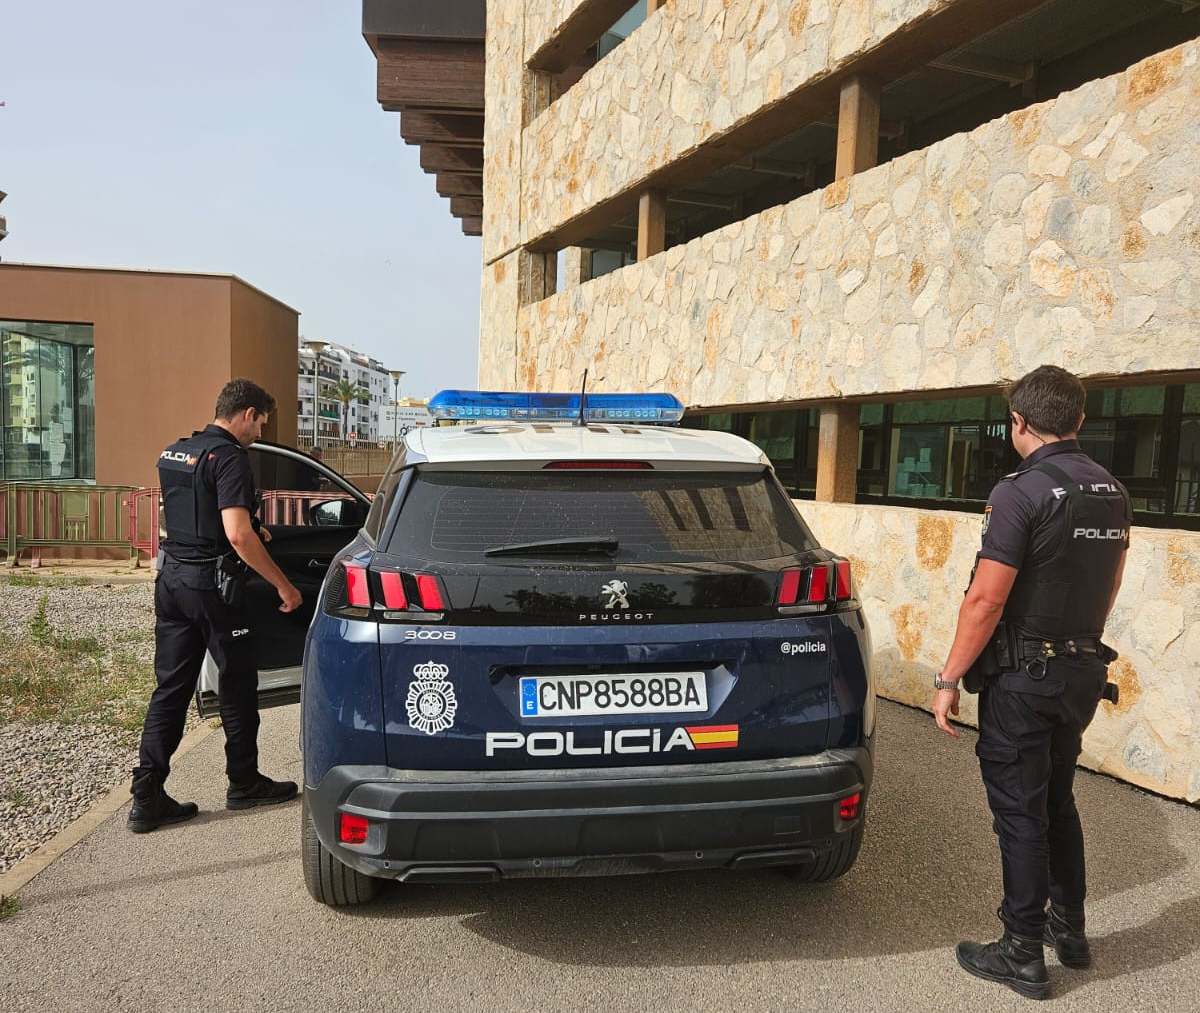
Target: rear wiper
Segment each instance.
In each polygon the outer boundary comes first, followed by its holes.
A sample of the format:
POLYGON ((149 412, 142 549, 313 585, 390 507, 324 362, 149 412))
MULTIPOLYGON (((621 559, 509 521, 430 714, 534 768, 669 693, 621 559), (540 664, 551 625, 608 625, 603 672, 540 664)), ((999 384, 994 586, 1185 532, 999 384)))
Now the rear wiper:
POLYGON ((611 555, 618 551, 619 545, 617 539, 590 538, 563 538, 535 542, 504 545, 488 548, 483 555, 490 556, 532 554, 574 554, 601 553, 611 555))

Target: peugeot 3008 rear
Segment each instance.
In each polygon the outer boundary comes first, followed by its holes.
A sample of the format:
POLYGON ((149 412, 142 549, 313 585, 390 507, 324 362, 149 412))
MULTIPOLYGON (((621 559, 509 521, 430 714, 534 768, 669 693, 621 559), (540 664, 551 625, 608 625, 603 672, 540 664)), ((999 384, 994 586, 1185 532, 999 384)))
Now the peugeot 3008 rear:
POLYGON ((678 418, 674 398, 588 397, 592 422, 585 426, 538 421, 543 414, 578 413, 577 397, 443 393, 430 404, 441 416, 488 412, 497 420, 412 432, 386 475, 363 532, 333 563, 306 646, 303 694, 304 801, 303 850, 306 883, 317 900, 340 905, 370 898, 380 878, 446 883, 524 876, 605 874, 705 867, 787 866, 809 882, 833 878, 849 870, 859 851, 871 778, 874 710, 867 631, 847 563, 818 545, 757 447, 732 435, 644 424, 648 415, 678 418))

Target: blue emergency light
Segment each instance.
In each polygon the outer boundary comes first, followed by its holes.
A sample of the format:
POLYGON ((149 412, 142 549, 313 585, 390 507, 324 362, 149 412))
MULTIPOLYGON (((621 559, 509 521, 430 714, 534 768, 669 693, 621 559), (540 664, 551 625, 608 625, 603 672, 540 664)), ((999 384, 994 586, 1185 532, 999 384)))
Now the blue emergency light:
MULTIPOLYGON (((427 407, 433 418, 460 421, 577 421, 580 417, 580 394, 503 392, 459 390, 443 390, 430 399, 427 407)), ((666 393, 626 394, 587 393, 583 419, 589 422, 635 422, 645 424, 667 424, 680 422, 684 413, 684 406, 675 396, 666 393)))

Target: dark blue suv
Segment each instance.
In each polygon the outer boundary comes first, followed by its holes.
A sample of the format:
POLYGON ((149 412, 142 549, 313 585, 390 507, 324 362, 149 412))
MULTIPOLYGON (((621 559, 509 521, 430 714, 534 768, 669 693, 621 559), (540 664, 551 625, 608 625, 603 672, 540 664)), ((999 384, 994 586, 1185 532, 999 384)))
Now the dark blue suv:
POLYGON ((372 898, 381 878, 416 883, 474 882, 509 877, 787 866, 802 880, 821 882, 844 874, 859 854, 872 771, 874 707, 868 631, 847 563, 819 546, 758 448, 732 435, 626 422, 611 410, 603 422, 575 425, 507 418, 412 432, 388 469, 360 531, 332 560, 305 643, 302 680, 303 870, 311 896, 330 905, 352 904, 372 898))

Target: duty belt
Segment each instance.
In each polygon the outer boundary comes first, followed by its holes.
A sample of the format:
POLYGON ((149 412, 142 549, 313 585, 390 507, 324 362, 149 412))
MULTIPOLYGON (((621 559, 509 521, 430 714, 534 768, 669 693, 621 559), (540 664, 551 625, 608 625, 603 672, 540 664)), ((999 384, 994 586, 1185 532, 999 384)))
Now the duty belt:
POLYGON ((1095 637, 1085 637, 1060 641, 1026 637, 1018 635, 1016 639, 1017 661, 1023 664, 1026 672, 1030 678, 1038 681, 1045 677, 1047 660, 1060 657, 1075 658, 1086 656, 1096 657, 1107 664, 1117 657, 1116 652, 1095 637))

